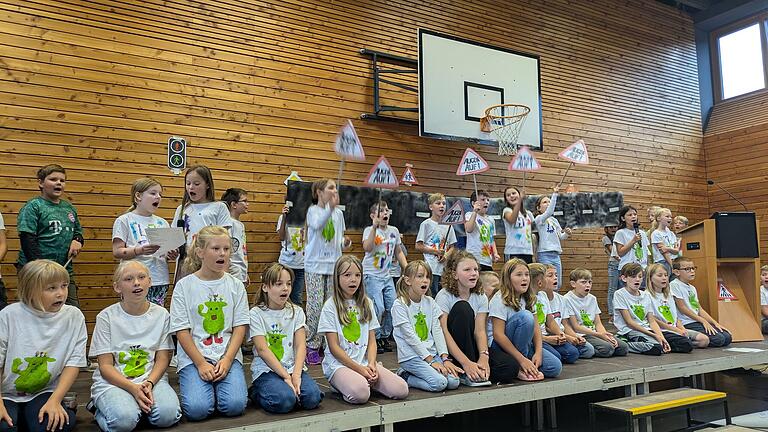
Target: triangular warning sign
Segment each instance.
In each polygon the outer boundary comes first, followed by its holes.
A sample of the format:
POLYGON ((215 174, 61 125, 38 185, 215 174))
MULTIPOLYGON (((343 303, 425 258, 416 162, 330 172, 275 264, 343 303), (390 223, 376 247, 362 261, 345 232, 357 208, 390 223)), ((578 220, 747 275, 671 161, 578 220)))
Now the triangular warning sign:
POLYGON ((588 164, 589 162, 588 152, 586 146, 586 145, 582 139, 580 139, 575 142, 562 151, 559 156, 574 163, 579 164, 588 164))
POLYGON ((297 171, 291 171, 290 175, 284 180, 284 183, 287 187, 288 182, 291 181, 302 181, 297 171))
POLYGON ((410 186, 414 184, 418 184, 418 182, 412 170, 413 165, 411 164, 406 164, 406 169, 400 181, 401 183, 405 183, 406 185, 410 186))
POLYGON ((366 179, 365 184, 368 186, 379 188, 396 189, 399 185, 399 183, 395 173, 391 165, 384 156, 381 156, 373 166, 370 171, 366 179))
POLYGON ((718 299, 724 301, 733 301, 737 300, 736 296, 729 290, 722 279, 718 279, 718 299))
POLYGON ((464 223, 465 215, 463 204, 461 200, 457 200, 446 212, 439 223, 443 225, 454 225, 464 223))
POLYGON ((488 163, 475 151, 471 148, 467 148, 463 156, 456 172, 457 175, 464 175, 481 173, 486 171, 490 168, 488 163))
POLYGON ((337 136, 335 142, 335 152, 344 159, 350 160, 363 161, 365 160, 365 154, 360 140, 351 121, 349 119, 346 124, 342 127, 337 136))
POLYGON ((517 153, 508 166, 508 170, 513 171, 522 171, 527 172, 540 170, 541 166, 526 145, 519 148, 517 153))

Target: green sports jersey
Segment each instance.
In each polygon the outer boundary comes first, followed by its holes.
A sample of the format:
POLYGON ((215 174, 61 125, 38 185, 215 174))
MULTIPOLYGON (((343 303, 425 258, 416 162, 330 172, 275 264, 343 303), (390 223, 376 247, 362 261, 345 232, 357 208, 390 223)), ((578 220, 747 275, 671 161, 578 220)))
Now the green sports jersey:
MULTIPOLYGON (((30 233, 36 235, 41 255, 41 258, 49 259, 64 265, 68 259, 67 255, 74 235, 82 236, 82 228, 76 210, 72 204, 63 199, 58 203, 53 203, 39 196, 27 201, 18 214, 17 227, 19 232, 30 233)), ((23 266, 28 260, 20 249, 17 264, 23 266)), ((73 271, 71 262, 66 268, 71 275, 73 271)))

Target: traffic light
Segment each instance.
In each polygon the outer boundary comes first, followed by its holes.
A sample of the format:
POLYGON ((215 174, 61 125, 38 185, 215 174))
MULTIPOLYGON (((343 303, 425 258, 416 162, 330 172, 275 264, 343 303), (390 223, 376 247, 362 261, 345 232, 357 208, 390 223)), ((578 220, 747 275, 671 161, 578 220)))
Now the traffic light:
POLYGON ((186 168, 186 152, 187 144, 184 138, 176 136, 171 136, 168 141, 168 168, 175 174, 179 174, 182 170, 186 168))

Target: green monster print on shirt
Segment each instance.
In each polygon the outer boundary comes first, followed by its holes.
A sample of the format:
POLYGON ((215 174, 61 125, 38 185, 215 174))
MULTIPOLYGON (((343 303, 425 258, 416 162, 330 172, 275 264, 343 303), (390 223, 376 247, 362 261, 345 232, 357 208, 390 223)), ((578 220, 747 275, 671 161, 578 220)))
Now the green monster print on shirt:
POLYGON ((347 315, 350 321, 349 324, 342 326, 342 333, 346 340, 350 342, 355 343, 359 340, 361 335, 361 331, 360 324, 358 318, 358 311, 352 307, 347 310, 347 315))
POLYGON ((658 307, 659 312, 669 325, 670 324, 674 324, 674 320, 675 321, 669 306, 667 304, 663 304, 658 307))
POLYGON ((633 247, 633 251, 635 256, 638 261, 641 261, 643 257, 643 248, 641 244, 641 242, 637 242, 633 247))
POLYGON ((322 231, 322 235, 325 241, 327 242, 331 242, 335 236, 335 226, 332 218, 330 219, 329 219, 322 231))
POLYGON ((424 313, 420 310, 414 317, 416 321, 414 327, 415 327, 415 331, 417 335, 422 342, 427 340, 428 338, 429 329, 426 322, 426 317, 424 313))
POLYGON ((120 352, 118 358, 118 362, 125 365, 123 372, 126 377, 131 378, 139 377, 145 374, 148 361, 149 352, 140 349, 140 345, 130 346, 128 353, 124 352, 120 352))
POLYGON ((216 294, 213 294, 209 300, 203 304, 198 305, 198 314, 203 317, 203 328, 210 336, 203 340, 203 344, 208 346, 215 342, 217 344, 223 343, 223 337, 217 335, 224 330, 225 324, 225 319, 223 309, 228 304, 216 294), (206 307, 207 311, 203 312, 206 307))
POLYGON ((536 312, 535 311, 538 324, 541 325, 545 324, 546 320, 546 315, 543 310, 543 306, 541 302, 537 302, 535 306, 536 312))
POLYGON ((693 308, 694 308, 696 313, 699 313, 700 309, 700 305, 694 292, 689 292, 689 302, 693 308))
POLYGON ((633 313, 640 321, 644 321, 646 316, 646 312, 644 306, 640 304, 635 304, 637 305, 632 305, 630 306, 633 313))
POLYGON ((23 370, 19 368, 22 362, 22 358, 15 358, 12 363, 12 372, 20 376, 13 382, 18 392, 34 394, 44 389, 48 384, 52 375, 48 372, 47 363, 57 361, 53 358, 49 358, 45 352, 37 352, 34 357, 27 357, 23 360, 27 362, 27 367, 23 370))
POLYGON ((286 336, 282 331, 282 330, 277 324, 273 324, 270 331, 267 332, 266 337, 270 351, 274 354, 278 361, 282 361, 284 354, 283 340, 286 336))
POLYGON ((592 319, 589 314, 585 311, 581 310, 579 314, 585 327, 587 327, 593 330, 595 329, 595 325, 592 319))

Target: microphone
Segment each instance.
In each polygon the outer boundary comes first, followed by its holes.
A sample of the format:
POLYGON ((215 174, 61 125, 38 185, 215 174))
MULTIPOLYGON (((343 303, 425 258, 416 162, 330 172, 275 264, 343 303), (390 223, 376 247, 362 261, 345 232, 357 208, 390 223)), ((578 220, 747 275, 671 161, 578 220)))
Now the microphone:
POLYGON ((639 222, 635 222, 633 226, 635 234, 639 234, 639 226, 640 226, 639 222))
POLYGON ((712 185, 716 186, 718 188, 724 192, 737 202, 743 207, 746 212, 750 212, 749 211, 746 205, 729 191, 722 187, 713 180, 709 179, 707 179, 707 184, 711 186, 712 185))

